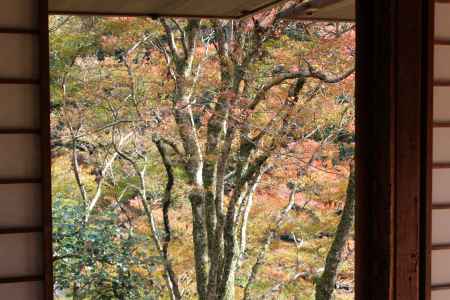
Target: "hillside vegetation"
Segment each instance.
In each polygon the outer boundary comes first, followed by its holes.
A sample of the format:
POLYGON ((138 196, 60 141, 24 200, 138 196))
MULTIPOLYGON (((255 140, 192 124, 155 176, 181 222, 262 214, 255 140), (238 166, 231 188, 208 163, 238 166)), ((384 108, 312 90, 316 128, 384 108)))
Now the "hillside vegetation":
POLYGON ((52 125, 52 154, 55 297, 60 299, 353 299, 354 250, 353 233, 354 200, 354 29, 353 24, 318 23, 280 20, 275 9, 245 21, 52 16, 50 22, 52 125))

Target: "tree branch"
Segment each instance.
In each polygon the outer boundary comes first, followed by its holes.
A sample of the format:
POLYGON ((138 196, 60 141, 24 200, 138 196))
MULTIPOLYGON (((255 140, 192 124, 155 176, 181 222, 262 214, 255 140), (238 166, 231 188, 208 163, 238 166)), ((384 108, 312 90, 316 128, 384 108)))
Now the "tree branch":
POLYGON ((255 97, 254 101, 247 107, 250 109, 255 109, 258 104, 266 97, 266 93, 272 88, 281 84, 287 80, 303 78, 304 79, 310 78, 317 79, 325 83, 333 84, 338 83, 350 76, 355 71, 354 66, 341 74, 337 75, 328 75, 320 71, 315 70, 308 62, 307 64, 309 70, 305 70, 297 72, 286 72, 279 75, 275 77, 263 85, 260 90, 255 97))
POLYGON ((274 227, 266 234, 266 237, 259 252, 255 263, 252 268, 246 285, 244 289, 244 295, 243 300, 250 300, 250 292, 256 279, 260 267, 264 262, 266 254, 276 234, 279 230, 284 222, 285 219, 288 215, 289 211, 291 211, 293 206, 295 203, 295 196, 297 192, 295 187, 292 187, 291 193, 289 199, 287 206, 283 210, 278 217, 274 227))

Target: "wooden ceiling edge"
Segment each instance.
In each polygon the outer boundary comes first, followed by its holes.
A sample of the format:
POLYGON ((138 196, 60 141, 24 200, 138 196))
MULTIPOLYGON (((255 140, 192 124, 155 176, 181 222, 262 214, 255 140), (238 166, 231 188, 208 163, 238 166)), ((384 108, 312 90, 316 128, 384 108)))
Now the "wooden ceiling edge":
POLYGON ((312 9, 319 11, 339 3, 344 0, 328 0, 328 3, 321 3, 319 0, 318 4, 315 0, 312 0, 308 2, 301 2, 291 7, 280 13, 282 18, 287 19, 293 20, 316 21, 328 21, 351 22, 355 22, 355 18, 350 19, 342 18, 334 17, 336 18, 328 17, 330 18, 313 17, 315 16, 306 14, 312 9))
MULTIPOLYGON (((278 5, 281 5, 290 1, 292 0, 275 0, 271 2, 261 6, 251 11, 242 11, 243 15, 237 19, 244 19, 255 15, 259 13, 272 8, 278 5)), ((301 0, 303 1, 305 0, 301 0)))
POLYGON ((112 17, 146 17, 154 19, 161 18, 183 18, 200 19, 204 18, 205 19, 237 19, 242 18, 237 16, 219 16, 201 15, 167 14, 161 14, 139 13, 128 13, 106 12, 101 12, 79 11, 75 12, 69 11, 59 11, 49 10, 47 15, 59 15, 82 16, 89 16, 112 17))
MULTIPOLYGON (((104 12, 80 11, 77 12, 69 11, 48 10, 48 15, 62 15, 85 16, 93 16, 116 17, 148 17, 153 19, 162 18, 181 18, 204 19, 243 19, 248 18, 279 5, 289 2, 291 0, 275 0, 250 11, 242 11, 242 15, 238 16, 228 15, 230 16, 206 15, 173 14, 130 13, 104 12)), ((290 17, 284 16, 281 18, 289 20, 308 21, 327 22, 331 21, 336 22, 355 22, 355 19, 329 18, 316 18, 308 16, 300 17, 302 16, 294 16, 290 17)))
POLYGON ((318 17, 314 18, 315 17, 303 16, 305 17, 300 16, 294 17, 284 17, 284 19, 291 20, 303 21, 320 22, 340 22, 351 23, 355 23, 356 21, 355 19, 339 18, 322 18, 318 17))
MULTIPOLYGON (((60 15, 83 16, 88 16, 111 17, 146 17, 154 19, 161 18, 179 18, 202 19, 214 19, 235 20, 239 20, 251 17, 269 8, 266 8, 259 11, 247 14, 240 17, 234 16, 210 16, 206 15, 202 16, 194 15, 174 15, 158 14, 132 13, 124 14, 120 13, 98 12, 80 12, 54 11, 49 11, 48 14, 51 15, 60 15)), ((323 22, 338 22, 355 23, 355 19, 329 18, 313 18, 305 16, 305 17, 297 16, 299 17, 283 17, 283 19, 290 20, 300 21, 323 22)), ((285 2, 290 0, 282 0, 279 2, 285 2)), ((272 4, 272 7, 276 5, 278 4, 272 4)))
POLYGON ((76 11, 78 12, 69 11, 49 10, 47 15, 62 15, 85 16, 124 17, 148 17, 153 19, 162 18, 180 18, 203 19, 244 19, 252 16, 265 10, 269 9, 286 2, 291 0, 275 0, 252 10, 248 11, 242 11, 242 14, 234 16, 234 15, 223 16, 217 15, 201 15, 179 14, 138 13, 128 13, 108 12, 76 11))
MULTIPOLYGON (((281 16, 282 19, 289 20, 301 21, 322 22, 341 22, 352 23, 356 22, 355 18, 350 19, 342 18, 327 18, 313 17, 306 15, 297 14, 290 16, 281 16)), ((280 5, 288 2, 292 0, 276 0, 257 9, 253 12, 247 13, 238 19, 244 19, 268 9, 269 9, 277 5, 280 5)), ((301 0, 295 5, 285 10, 295 10, 298 5, 302 4, 306 0, 301 0)), ((334 0, 333 3, 322 7, 319 7, 316 9, 320 10, 334 4, 338 3, 343 0, 334 0)))

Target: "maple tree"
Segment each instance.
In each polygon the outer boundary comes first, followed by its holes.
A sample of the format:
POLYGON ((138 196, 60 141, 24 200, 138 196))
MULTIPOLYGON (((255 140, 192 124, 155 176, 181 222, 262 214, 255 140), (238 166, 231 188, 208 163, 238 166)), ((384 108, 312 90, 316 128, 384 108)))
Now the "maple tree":
MULTIPOLYGON (((280 20, 276 9, 245 20, 202 20, 80 17, 51 17, 51 74, 54 169, 55 262, 57 290, 69 290, 73 299, 102 297, 124 299, 152 297, 215 299, 253 298, 263 290, 258 284, 270 259, 270 250, 282 230, 288 227, 294 211, 311 213, 307 206, 312 199, 326 197, 327 184, 343 177, 345 192, 354 142, 353 118, 354 34, 352 24, 316 23, 280 20), (282 204, 269 210, 274 214, 252 219, 255 203, 268 196, 282 204), (68 228, 65 215, 78 226, 68 228), (255 226, 264 227, 253 235, 255 226)), ((336 284, 337 269, 352 228, 354 183, 350 179, 347 193, 335 200, 346 203, 323 272, 300 272, 301 264, 297 257, 296 273, 286 283, 274 285, 266 294, 280 294, 289 285, 300 278, 317 283, 316 299, 330 299, 336 284)), ((293 240, 300 250, 303 241, 294 236, 293 240)))

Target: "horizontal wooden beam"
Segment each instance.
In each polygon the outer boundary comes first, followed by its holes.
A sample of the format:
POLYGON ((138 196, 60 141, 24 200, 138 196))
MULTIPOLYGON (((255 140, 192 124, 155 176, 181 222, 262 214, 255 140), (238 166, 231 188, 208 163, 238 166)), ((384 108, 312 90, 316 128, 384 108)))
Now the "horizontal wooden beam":
POLYGON ((41 183, 41 179, 39 178, 0 178, 0 185, 13 184, 30 184, 41 183))
POLYGON ((26 129, 22 128, 14 129, 4 129, 0 128, 0 134, 29 134, 38 135, 41 133, 40 129, 26 129))
POLYGON ((24 227, 4 228, 0 228, 0 235, 20 234, 35 233, 43 232, 43 227, 39 226, 35 226, 31 227, 24 227))
POLYGON ((433 210, 449 210, 450 208, 450 203, 448 204, 433 204, 432 207, 433 210))
POLYGON ((0 34, 30 34, 35 35, 39 34, 39 30, 37 29, 29 29, 11 28, 0 28, 0 34))
POLYGON ((442 46, 450 46, 450 40, 446 39, 436 39, 434 42, 435 45, 442 46))
POLYGON ((431 290, 433 291, 446 290, 450 290, 450 283, 446 284, 433 285, 431 286, 431 290))
POLYGON ((87 11, 57 10, 49 9, 48 12, 49 15, 76 15, 99 16, 122 17, 148 17, 154 19, 162 18, 166 17, 177 18, 192 18, 196 19, 200 18, 205 19, 237 19, 249 17, 265 9, 270 9, 268 8, 274 7, 278 4, 283 2, 286 0, 273 0, 259 6, 248 10, 242 10, 235 14, 237 15, 211 15, 207 14, 203 15, 183 14, 159 13, 134 12, 109 12, 87 11))
MULTIPOLYGON (((107 12, 103 12, 81 11, 57 11, 51 10, 47 12, 50 15, 58 15, 81 16, 88 16, 111 17, 146 17, 154 19, 162 18, 166 17, 179 18, 190 18, 215 19, 219 18, 219 16, 211 15, 193 15, 185 14, 187 15, 181 14, 160 14, 138 13, 129 13, 107 12)), ((220 19, 234 19, 244 17, 245 15, 240 16, 221 16, 220 15, 220 19)))
POLYGON ((450 80, 435 80, 433 85, 436 87, 449 87, 450 85, 450 80))
POLYGON ((34 276, 30 276, 12 277, 0 278, 0 284, 19 283, 28 282, 41 281, 45 278, 41 275, 32 275, 34 276))
POLYGON ((435 169, 450 169, 450 162, 441 162, 437 163, 433 163, 432 168, 435 169))
POLYGON ((437 121, 433 122, 433 127, 436 128, 450 128, 450 121, 437 121))
POLYGON ((40 80, 38 79, 29 79, 11 78, 0 78, 0 84, 40 84, 40 80))
POLYGON ((436 245, 432 245, 432 250, 436 251, 443 250, 450 250, 450 244, 434 244, 436 245))

